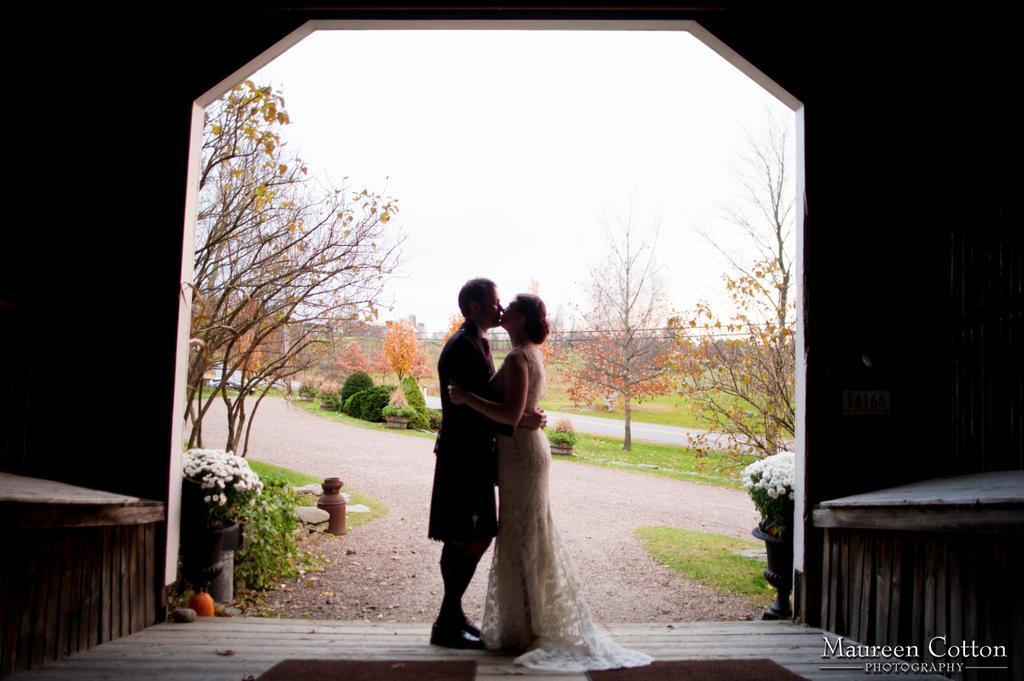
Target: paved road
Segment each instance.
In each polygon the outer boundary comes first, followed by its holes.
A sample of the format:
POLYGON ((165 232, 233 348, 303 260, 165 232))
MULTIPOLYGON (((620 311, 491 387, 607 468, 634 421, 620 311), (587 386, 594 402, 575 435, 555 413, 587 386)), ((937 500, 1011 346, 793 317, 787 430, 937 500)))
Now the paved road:
MULTIPOLYGON (((440 601, 441 584, 437 566, 441 546, 425 537, 434 462, 433 439, 360 428, 308 413, 278 398, 267 398, 256 413, 249 456, 321 477, 341 476, 347 489, 371 495, 389 508, 386 517, 353 530, 341 542, 326 540, 321 549, 333 565, 326 573, 311 576, 306 589, 291 581, 291 591, 276 592, 271 601, 288 617, 368 618, 395 621, 430 621, 440 601)), ((756 609, 734 597, 717 594, 656 563, 633 533, 638 526, 661 525, 707 531, 749 540, 759 516, 746 492, 628 471, 613 470, 561 460, 551 462, 550 491, 553 517, 584 581, 586 593, 597 619, 607 622, 746 619, 760 616, 756 609)), ((204 425, 204 447, 223 447, 226 431, 222 406, 215 403, 204 425)), ((480 618, 490 556, 486 556, 466 598, 472 618, 480 618)))
MULTIPOLYGON (((631 424, 632 439, 662 444, 687 445, 689 437, 708 433, 699 429, 644 423, 633 420, 631 424)), ((562 418, 570 420, 578 432, 594 435, 623 438, 623 420, 556 412, 547 412, 550 425, 562 418)), ((426 400, 428 408, 441 409, 440 397, 427 395, 426 400)), ((726 440, 724 436, 716 434, 708 434, 710 443, 721 442, 724 447, 726 440)))

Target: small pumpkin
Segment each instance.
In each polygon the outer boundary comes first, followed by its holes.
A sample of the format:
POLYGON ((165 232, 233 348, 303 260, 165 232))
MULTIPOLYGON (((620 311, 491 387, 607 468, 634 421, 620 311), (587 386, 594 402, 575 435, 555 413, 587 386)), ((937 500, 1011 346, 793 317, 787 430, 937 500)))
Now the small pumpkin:
POLYGON ((189 608, 193 609, 199 617, 211 617, 215 616, 214 602, 209 593, 204 591, 195 593, 191 598, 189 602, 189 608))

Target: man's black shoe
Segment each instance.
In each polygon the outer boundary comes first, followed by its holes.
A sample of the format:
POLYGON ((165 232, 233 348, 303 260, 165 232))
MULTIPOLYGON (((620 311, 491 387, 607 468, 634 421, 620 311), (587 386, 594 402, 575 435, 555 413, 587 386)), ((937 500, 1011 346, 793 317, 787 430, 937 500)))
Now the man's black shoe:
POLYGON ((464 618, 464 621, 462 625, 462 628, 469 633, 478 638, 481 638, 481 633, 478 627, 472 624, 469 620, 464 618))
POLYGON ((485 649, 485 646, 478 636, 476 636, 460 626, 450 627, 441 627, 435 622, 432 627, 430 642, 433 645, 451 648, 472 649, 485 649))

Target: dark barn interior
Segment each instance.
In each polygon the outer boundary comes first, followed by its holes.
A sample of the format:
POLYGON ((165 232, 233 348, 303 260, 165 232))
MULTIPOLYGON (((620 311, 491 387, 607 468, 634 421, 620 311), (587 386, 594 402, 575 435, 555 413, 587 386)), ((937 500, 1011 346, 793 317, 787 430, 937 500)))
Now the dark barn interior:
POLYGON ((112 512, 100 499, 74 508, 1 498, 2 522, 11 537, 0 571, 3 676, 139 630, 163 619, 168 498, 181 260, 192 103, 202 94, 309 19, 686 19, 698 22, 803 102, 805 208, 802 295, 806 368, 802 446, 805 457, 803 543, 794 596, 797 620, 867 643, 919 643, 936 634, 1012 645, 1010 678, 1024 679, 1024 590, 1019 581, 1024 523, 1024 268, 1021 198, 1020 66, 1010 11, 998 4, 894 9, 877 5, 727 2, 644 5, 415 7, 269 3, 238 6, 161 5, 122 11, 101 7, 49 8, 8 23, 10 168, 13 178, 0 272, 0 471, 141 498, 112 512), (843 390, 888 390, 893 401, 890 415, 843 415, 843 390), (928 483, 884 495, 881 491, 914 483, 928 483), (66 591, 72 573, 82 593, 66 591))

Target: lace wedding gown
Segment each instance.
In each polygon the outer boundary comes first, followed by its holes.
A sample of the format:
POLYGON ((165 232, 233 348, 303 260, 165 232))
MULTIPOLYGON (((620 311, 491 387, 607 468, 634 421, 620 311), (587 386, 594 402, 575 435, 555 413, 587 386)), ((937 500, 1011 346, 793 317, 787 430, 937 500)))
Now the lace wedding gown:
MULTIPOLYGON (((527 651, 515 659, 516 664, 542 670, 579 671, 644 666, 653 660, 644 653, 620 647, 595 626, 574 566, 552 520, 548 496, 549 442, 543 430, 517 429, 513 437, 497 435, 499 500, 499 528, 490 572, 481 631, 482 639, 490 650, 507 649, 527 651)), ((528 344, 518 349, 527 359, 529 383, 526 408, 535 408, 544 390, 544 373, 541 353, 536 345, 528 344)))

